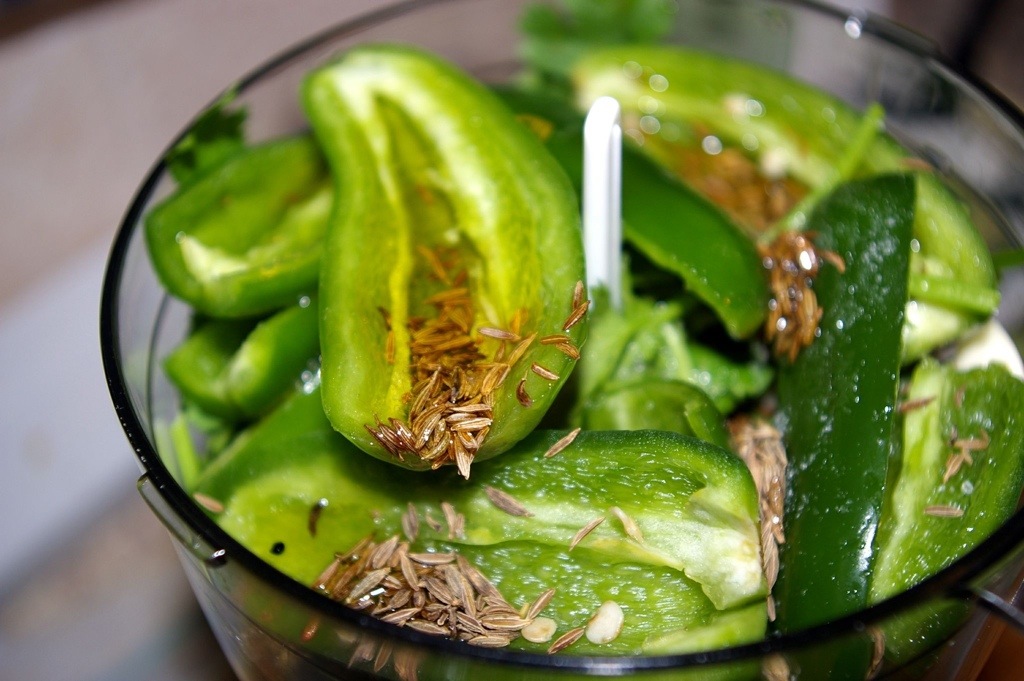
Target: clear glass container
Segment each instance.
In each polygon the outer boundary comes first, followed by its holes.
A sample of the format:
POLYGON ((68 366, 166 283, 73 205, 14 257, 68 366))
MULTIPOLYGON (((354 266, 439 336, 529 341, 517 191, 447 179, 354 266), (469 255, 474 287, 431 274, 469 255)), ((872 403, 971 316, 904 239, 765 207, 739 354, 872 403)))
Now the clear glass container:
MULTIPOLYGON (((159 160, 140 186, 113 243, 104 285, 101 314, 102 355, 113 403, 143 471, 138 489, 169 530, 198 600, 240 679, 544 679, 591 675, 627 675, 647 679, 764 678, 840 678, 845 673, 828 660, 851 641, 874 642, 873 634, 890 619, 915 610, 942 610, 959 623, 944 642, 897 667, 883 664, 877 678, 971 679, 977 674, 1006 619, 1024 630, 1024 618, 1017 609, 1024 559, 1024 510, 1019 512, 974 550, 936 576, 890 600, 845 618, 799 633, 740 647, 679 656, 607 658, 539 655, 475 648, 393 626, 342 607, 278 572, 219 529, 184 492, 157 451, 157 425, 173 418, 179 404, 160 368, 160 359, 184 337, 189 309, 163 292, 147 257, 140 220, 148 208, 173 189, 165 168, 159 160)), ((779 0, 678 0, 680 20, 674 35, 680 43, 765 64, 835 94, 857 109, 877 100, 886 107, 888 128, 897 138, 972 192, 972 199, 987 216, 985 235, 993 246, 1019 245, 1024 235, 1024 127, 1020 113, 979 82, 950 68, 920 39, 870 15, 850 16, 812 4, 779 0)), ((249 109, 248 133, 256 141, 306 127, 296 94, 302 75, 332 54, 361 42, 412 42, 449 58, 486 81, 501 82, 516 73, 517 20, 530 0, 416 0, 391 7, 329 30, 268 62, 235 84, 239 104, 249 109)), ((1021 274, 1010 271, 1003 281, 1002 321, 1016 338, 1024 337, 1024 298, 1021 274)))

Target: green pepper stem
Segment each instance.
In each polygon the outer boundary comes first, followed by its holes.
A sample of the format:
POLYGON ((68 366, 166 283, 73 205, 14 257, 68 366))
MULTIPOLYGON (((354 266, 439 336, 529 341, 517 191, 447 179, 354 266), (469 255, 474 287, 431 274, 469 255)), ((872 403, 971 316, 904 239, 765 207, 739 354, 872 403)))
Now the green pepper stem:
POLYGON ((873 103, 866 109, 862 120, 842 155, 836 164, 834 174, 810 192, 784 216, 761 235, 759 239, 762 243, 769 243, 784 231, 801 230, 806 225, 808 215, 816 204, 842 182, 852 179, 856 171, 882 128, 885 112, 883 107, 877 103, 873 103))
POLYGON ((991 314, 997 309, 1000 299, 999 291, 990 287, 974 285, 961 280, 931 275, 912 273, 909 279, 909 293, 912 299, 942 307, 985 315, 991 314))
POLYGON ((1024 265, 1024 248, 1015 248, 1011 249, 1001 250, 992 254, 993 263, 998 270, 1003 270, 1024 265))

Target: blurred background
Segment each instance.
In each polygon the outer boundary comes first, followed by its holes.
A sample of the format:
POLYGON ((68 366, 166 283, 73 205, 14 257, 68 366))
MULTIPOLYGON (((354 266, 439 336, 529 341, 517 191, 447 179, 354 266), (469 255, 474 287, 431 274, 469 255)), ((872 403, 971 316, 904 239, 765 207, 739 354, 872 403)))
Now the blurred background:
MULTIPOLYGON (((138 469, 110 403, 102 371, 97 330, 100 285, 109 244, 138 183, 186 121, 235 77, 311 33, 389 3, 379 0, 0 0, 0 680, 233 679, 193 600, 165 532, 134 490, 138 469)), ((1019 106, 1024 105, 1024 3, 1020 0, 852 0, 832 5, 884 15, 933 41, 947 59, 975 73, 1019 106)), ((1023 638, 1009 634, 1003 640, 984 679, 1021 678, 999 666, 1024 648, 1023 638)))

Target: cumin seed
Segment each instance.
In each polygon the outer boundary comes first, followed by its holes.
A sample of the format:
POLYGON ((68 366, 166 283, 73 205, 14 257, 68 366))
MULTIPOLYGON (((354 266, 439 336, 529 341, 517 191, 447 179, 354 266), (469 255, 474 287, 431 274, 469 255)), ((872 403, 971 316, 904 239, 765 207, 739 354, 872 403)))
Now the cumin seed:
POLYGON ((563 323, 562 330, 567 331, 581 321, 589 308, 590 302, 589 300, 584 300, 574 308, 570 314, 563 323))
POLYGON ((452 553, 431 553, 408 553, 409 559, 421 565, 433 567, 453 563, 456 559, 456 554, 452 553))
POLYGON ((321 498, 311 507, 307 522, 307 528, 311 537, 315 537, 317 532, 318 524, 321 515, 323 511, 328 505, 329 501, 325 498, 321 498))
POLYGON ((531 366, 531 370, 536 374, 550 381, 557 381, 561 377, 538 363, 534 362, 531 366))
POLYGON ((956 507, 945 505, 931 505, 924 508, 924 514, 936 517, 946 517, 953 518, 962 517, 965 512, 961 509, 956 507))
POLYGON ((520 404, 525 408, 530 408, 533 404, 533 400, 527 392, 525 387, 526 381, 526 375, 524 375, 519 382, 516 389, 516 397, 520 404))
POLYGON ((556 348, 571 359, 575 360, 579 360, 581 356, 578 348, 570 342, 565 343, 560 343, 555 346, 556 348))
POLYGON ((514 366, 523 356, 534 341, 536 337, 536 332, 526 337, 515 346, 506 363, 510 366, 514 366))
POLYGON ((935 399, 935 395, 900 403, 898 409, 899 413, 907 413, 914 410, 922 408, 933 402, 935 399))
POLYGON ((490 486, 484 486, 485 493, 494 506, 508 514, 513 516, 524 517, 532 517, 533 513, 528 510, 524 505, 507 492, 490 486))
POLYGON ((639 526, 634 519, 617 506, 613 506, 609 510, 622 524, 624 530, 628 537, 641 544, 645 541, 639 526))
POLYGON ((419 531, 419 521, 418 514, 414 505, 412 502, 408 502, 406 513, 402 515, 401 522, 403 532, 409 541, 413 542, 417 539, 419 531))
POLYGON ((583 301, 584 294, 585 290, 583 281, 576 281, 573 292, 572 301, 572 309, 578 308, 583 301))
POLYGON ((568 335, 562 334, 554 334, 552 335, 545 336, 539 339, 539 343, 543 345, 555 345, 568 342, 571 343, 571 339, 568 335))
POLYGON ((223 513, 225 509, 224 504, 218 500, 210 496, 200 492, 196 492, 192 495, 195 502, 209 512, 217 514, 223 513))
POLYGON ((547 654, 555 654, 567 648, 576 642, 585 634, 585 627, 578 627, 571 630, 557 639, 547 650, 547 654))
POLYGON ((506 330, 490 327, 481 327, 477 330, 481 335, 499 340, 518 342, 521 338, 516 334, 506 330))
POLYGON ((569 544, 569 551, 571 551, 587 536, 602 523, 604 522, 606 516, 601 516, 589 522, 576 533, 569 544))
POLYGON ((525 619, 530 620, 534 620, 547 606, 553 598, 556 593, 556 589, 550 588, 544 592, 530 605, 525 614, 525 619))
POLYGON ((572 444, 581 431, 581 428, 577 427, 555 442, 543 455, 544 458, 551 458, 563 451, 570 445, 572 444))

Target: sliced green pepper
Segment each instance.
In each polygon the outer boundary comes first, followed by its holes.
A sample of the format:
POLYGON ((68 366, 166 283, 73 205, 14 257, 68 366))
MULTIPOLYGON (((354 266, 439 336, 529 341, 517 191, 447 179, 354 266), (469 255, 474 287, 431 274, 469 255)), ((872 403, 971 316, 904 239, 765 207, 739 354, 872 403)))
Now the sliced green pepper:
MULTIPOLYGON (((881 512, 889 451, 895 430, 900 354, 900 332, 906 301, 914 191, 913 179, 907 176, 885 176, 843 184, 821 203, 811 217, 809 228, 818 232, 820 245, 838 253, 846 263, 844 274, 833 267, 824 267, 814 285, 823 310, 819 337, 791 364, 783 363, 778 376, 779 418, 789 460, 786 508, 786 543, 780 547, 780 572, 776 588, 779 629, 794 631, 854 612, 867 605, 869 580, 875 555, 873 543, 881 512)), ((870 658, 869 650, 853 649, 843 668, 855 670, 870 658)))
MULTIPOLYGON (((700 144, 697 130, 747 150, 758 160, 771 153, 771 164, 811 188, 831 184, 839 172, 839 163, 847 153, 850 140, 860 128, 861 116, 835 97, 785 75, 751 63, 675 46, 631 45, 592 50, 574 66, 573 76, 578 104, 583 109, 599 96, 606 95, 618 98, 628 119, 623 125, 641 131, 641 118, 648 115, 647 130, 654 130, 652 147, 644 147, 654 155, 669 153, 673 144, 700 144)), ((869 153, 863 155, 864 170, 876 172, 895 168, 904 154, 896 144, 878 136, 869 153)))
POLYGON ((675 432, 693 436, 725 448, 729 448, 729 437, 723 417, 706 394, 694 385, 682 381, 658 379, 640 379, 624 383, 607 385, 581 409, 581 427, 590 430, 633 430, 650 429, 675 432))
POLYGON ((164 369, 169 379, 177 388, 185 400, 194 403, 208 413, 231 420, 238 420, 241 416, 239 410, 229 397, 227 385, 223 375, 234 354, 256 323, 251 320, 208 320, 200 325, 164 359, 164 369))
MULTIPOLYGON (((572 68, 578 105, 585 108, 597 97, 610 94, 622 103, 626 130, 646 140, 642 149, 671 169, 679 146, 699 146, 702 135, 714 135, 723 143, 742 149, 772 173, 792 176, 811 189, 814 201, 838 182, 853 177, 905 170, 908 153, 890 137, 874 132, 875 115, 864 116, 825 92, 755 64, 673 46, 631 45, 592 50, 572 68)), ((991 258, 965 207, 932 172, 918 171, 914 229, 915 251, 910 272, 911 293, 904 330, 905 364, 946 343, 994 312, 999 299, 991 258)), ((813 208, 813 200, 797 207, 804 213, 813 208)))
POLYGON ((164 365, 168 376, 185 398, 211 414, 234 421, 253 418, 261 414, 290 391, 305 369, 310 369, 318 354, 318 315, 315 297, 287 308, 257 323, 251 320, 211 320, 203 324, 166 358, 164 365))
POLYGON ((248 418, 263 413, 270 406, 281 399, 301 378, 304 371, 315 369, 319 346, 317 298, 309 297, 301 300, 299 304, 284 309, 256 325, 235 353, 227 367, 225 376, 229 397, 248 418))
POLYGON ((146 218, 146 240, 155 270, 168 291, 200 311, 216 317, 245 317, 266 313, 297 302, 301 296, 315 293, 321 248, 332 197, 324 163, 314 143, 307 135, 248 147, 224 159, 155 207, 146 218))
MULTIPOLYGON (((565 174, 546 150, 485 87, 437 57, 405 47, 365 45, 309 75, 303 87, 304 107, 332 167, 338 198, 328 234, 321 284, 321 327, 324 408, 333 425, 367 453, 406 467, 424 469, 455 461, 466 475, 469 468, 453 439, 439 445, 444 454, 435 459, 434 439, 423 445, 416 418, 433 366, 445 367, 438 376, 443 385, 485 385, 479 375, 486 363, 501 364, 521 338, 537 335, 500 384, 480 393, 494 407, 485 433, 469 444, 473 460, 484 460, 509 448, 536 425, 573 367, 573 359, 555 345, 535 340, 560 333, 577 349, 583 344, 585 320, 570 325, 573 312, 584 313, 583 301, 574 300, 575 283, 585 280, 577 198, 565 174), (431 295, 462 297, 466 309, 461 313, 459 345, 480 356, 477 363, 444 351, 442 360, 423 360, 435 341, 421 341, 416 331, 439 315, 430 302, 431 295)), ((425 436, 448 437, 440 427, 425 436)), ((475 389, 455 391, 468 400, 475 389)))
POLYGON ((911 252, 910 302, 903 334, 904 362, 920 358, 933 349, 953 341, 973 325, 989 317, 997 309, 1000 298, 997 278, 992 258, 980 234, 973 228, 969 208, 936 177, 930 173, 920 172, 915 174, 917 178, 917 203, 914 228, 915 247, 911 252))
MULTIPOLYGON (((1016 510, 1024 474, 1024 384, 999 366, 962 373, 928 358, 916 367, 903 402, 909 407, 904 417, 900 469, 887 499, 879 530, 878 556, 871 582, 870 599, 875 603, 903 591, 945 568, 988 536, 1016 510)), ((901 617, 885 627, 887 656, 903 661, 943 640, 962 618, 951 616, 948 605, 901 617)))
MULTIPOLYGON (((558 590, 548 612, 564 627, 583 625, 602 600, 616 600, 629 615, 620 638, 603 646, 580 641, 573 653, 666 653, 752 641, 763 637, 765 584, 760 565, 756 491, 746 467, 728 451, 682 435, 650 431, 581 433, 569 447, 551 459, 543 455, 564 433, 538 430, 504 456, 475 466, 473 483, 467 483, 450 470, 430 477, 400 470, 363 455, 330 427, 315 392, 298 394, 243 435, 206 470, 195 489, 224 503, 225 511, 214 517, 223 527, 261 557, 298 580, 311 583, 336 553, 373 531, 381 540, 401 532, 410 501, 421 517, 443 518, 441 502, 447 502, 466 518, 463 537, 421 523, 414 550, 456 550, 472 560, 513 603, 529 602, 549 587, 558 590), (530 516, 513 515, 497 506, 488 490, 508 493, 529 510, 530 516), (581 528, 604 514, 610 516, 570 551, 570 542, 581 528), (608 512, 615 505, 641 528, 639 537, 608 512), (320 505, 315 532, 309 529, 311 508, 320 505)), ((536 651, 547 647, 519 641, 515 645, 536 651)))
POLYGON ((576 399, 571 415, 573 424, 590 429, 662 429, 695 436, 728 448, 728 437, 719 403, 732 404, 736 395, 748 396, 746 390, 758 385, 762 391, 772 379, 772 372, 764 366, 739 364, 687 340, 681 321, 682 308, 677 304, 656 303, 626 293, 621 312, 614 310, 598 296, 599 303, 591 321, 592 334, 587 353, 580 361, 574 387, 576 399), (734 380, 748 385, 726 385, 734 380), (718 399, 713 401, 708 395, 709 389, 718 399))

